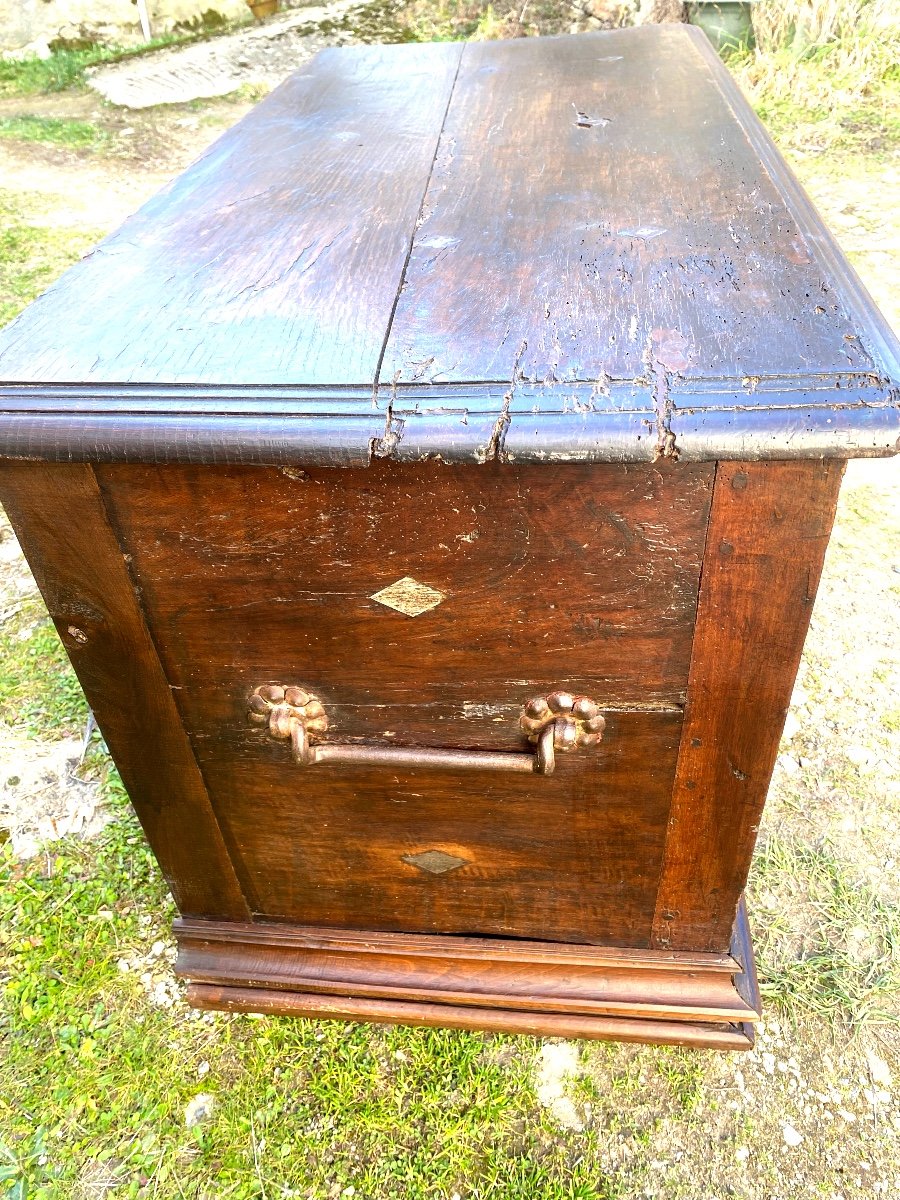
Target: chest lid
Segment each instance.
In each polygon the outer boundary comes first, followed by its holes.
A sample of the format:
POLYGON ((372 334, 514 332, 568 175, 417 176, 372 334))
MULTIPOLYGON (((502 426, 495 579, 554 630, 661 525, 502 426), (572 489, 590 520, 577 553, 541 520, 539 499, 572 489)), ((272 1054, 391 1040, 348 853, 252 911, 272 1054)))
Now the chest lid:
POLYGON ((898 343, 702 33, 684 26, 658 26, 568 37, 488 43, 358 47, 321 52, 0 333, 0 453, 19 457, 362 464, 376 457, 457 461, 595 461, 873 455, 895 453, 900 429, 898 343))

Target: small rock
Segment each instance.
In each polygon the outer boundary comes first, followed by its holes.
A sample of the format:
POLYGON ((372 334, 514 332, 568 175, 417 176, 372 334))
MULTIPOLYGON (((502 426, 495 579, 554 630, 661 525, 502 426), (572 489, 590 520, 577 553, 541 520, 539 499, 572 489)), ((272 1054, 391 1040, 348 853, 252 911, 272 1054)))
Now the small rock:
POLYGON ((22 61, 32 57, 44 60, 50 59, 53 53, 46 39, 38 39, 16 50, 11 50, 0 53, 0 60, 15 61, 22 61))
POLYGON ((800 684, 796 684, 791 696, 791 705, 795 707, 801 707, 806 704, 809 698, 809 694, 800 684))
POLYGON ((198 1078, 203 1078, 210 1072, 210 1065, 208 1061, 204 1060, 198 1064, 197 1073, 198 1078))
POLYGON ((801 729, 801 723, 793 711, 789 711, 785 721, 782 737, 784 741, 791 741, 801 729))
POLYGON ((767 1074, 773 1075, 775 1070, 775 1058, 773 1054, 769 1052, 765 1052, 762 1056, 762 1064, 764 1069, 767 1074))
POLYGON ((542 1106, 548 1109, 559 1124, 563 1127, 577 1132, 583 1129, 584 1123, 574 1103, 566 1094, 566 1083, 569 1078, 576 1078, 581 1072, 579 1047, 569 1042, 543 1044, 536 1082, 537 1099, 542 1106))
POLYGON ((215 1099, 211 1094, 200 1093, 189 1102, 185 1109, 185 1120, 187 1128, 192 1128, 212 1117, 215 1106, 215 1099))
POLYGON ((786 1122, 782 1122, 783 1139, 788 1146, 795 1147, 799 1146, 804 1140, 803 1135, 796 1130, 793 1126, 786 1122))
POLYGON ((777 764, 784 774, 790 777, 795 777, 801 770, 800 761, 787 754, 780 754, 777 759, 777 764))
POLYGON ((870 1074, 873 1082, 887 1088, 891 1087, 892 1079, 890 1068, 887 1062, 872 1051, 866 1050, 866 1058, 870 1074))
POLYGON ((743 1163, 747 1161, 750 1156, 750 1152, 749 1148, 745 1146, 741 1146, 736 1149, 735 1156, 738 1162, 743 1163))
POLYGON ((863 745, 856 744, 844 747, 844 753, 847 759, 855 765, 859 767, 870 765, 874 761, 875 755, 871 749, 863 745))

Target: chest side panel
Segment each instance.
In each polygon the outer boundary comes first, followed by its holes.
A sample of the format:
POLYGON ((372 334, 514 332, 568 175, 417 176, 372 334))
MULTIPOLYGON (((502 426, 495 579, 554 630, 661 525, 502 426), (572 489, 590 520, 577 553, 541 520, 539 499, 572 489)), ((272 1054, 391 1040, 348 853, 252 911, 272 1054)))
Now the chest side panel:
POLYGON ((100 470, 102 485, 171 683, 254 912, 315 924, 647 944, 678 746, 713 467, 473 468, 379 466, 371 470, 299 472, 260 468, 107 467, 100 470), (294 766, 286 745, 246 721, 252 688, 272 680, 306 687, 321 698, 330 719, 328 740, 457 749, 523 751, 518 715, 528 698, 561 687, 594 697, 607 715, 608 730, 599 751, 561 759, 553 778, 391 767, 294 766), (442 857, 437 872, 416 859, 433 851, 442 857))
POLYGON ((0 499, 14 527, 51 616, 79 678, 178 907, 183 914, 220 918, 228 913, 240 921, 250 915, 204 783, 113 529, 92 468, 78 463, 45 465, 0 460, 0 499))
POLYGON ((746 879, 833 522, 844 463, 829 461, 720 464, 717 471, 692 658, 687 703, 654 930, 654 944, 665 948, 721 951, 727 946, 746 879))

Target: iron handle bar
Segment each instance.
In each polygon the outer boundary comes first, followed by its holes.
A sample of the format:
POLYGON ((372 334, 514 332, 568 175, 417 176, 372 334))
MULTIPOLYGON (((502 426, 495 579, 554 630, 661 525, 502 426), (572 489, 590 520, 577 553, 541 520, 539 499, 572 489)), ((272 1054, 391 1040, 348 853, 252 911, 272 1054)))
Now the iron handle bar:
POLYGON ((319 697, 301 686, 269 683, 256 686, 249 698, 249 722, 266 727, 272 737, 290 740, 294 762, 303 767, 326 763, 479 770, 546 775, 554 774, 557 752, 596 746, 602 739, 605 721, 595 700, 559 690, 529 699, 520 711, 519 728, 536 748, 533 753, 477 751, 433 748, 401 747, 397 745, 329 742, 324 739, 329 727, 329 718, 319 697))
POLYGON ((549 725, 540 732, 534 753, 475 751, 342 743, 311 744, 303 722, 294 719, 291 724, 291 744, 293 760, 299 765, 308 766, 327 762, 360 765, 439 768, 455 770, 483 770, 550 775, 555 771, 554 725, 549 725))

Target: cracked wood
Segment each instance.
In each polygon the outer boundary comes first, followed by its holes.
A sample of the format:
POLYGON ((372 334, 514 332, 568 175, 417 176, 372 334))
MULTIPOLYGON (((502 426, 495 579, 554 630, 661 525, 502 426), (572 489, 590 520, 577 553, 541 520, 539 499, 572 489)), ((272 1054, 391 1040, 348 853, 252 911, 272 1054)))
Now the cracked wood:
POLYGON ((459 45, 435 44, 413 48, 385 46, 323 51, 207 150, 198 163, 162 191, 68 273, 6 332, 0 345, 0 376, 17 381, 187 383, 256 385, 275 382, 372 386, 461 53, 459 45))
MULTIPOLYGON (((760 169, 758 150, 743 128, 756 120, 728 87, 726 70, 707 53, 702 32, 664 25, 568 38, 516 40, 466 45, 385 355, 381 383, 508 381, 520 346, 528 344, 518 368, 524 378, 561 394, 566 383, 656 378, 643 353, 659 331, 670 331, 686 350, 668 369, 687 379, 736 378, 782 371, 872 369, 875 339, 862 332, 807 217, 786 199, 776 172, 760 169), (600 44, 621 54, 598 60, 600 44)), ((659 453, 672 453, 666 434, 659 453)))
POLYGON ((898 344, 700 30, 666 25, 550 39, 328 50, 302 69, 0 335, 0 454, 67 461, 171 461, 361 465, 381 456, 400 461, 636 461, 877 455, 895 452, 900 431, 898 344))

